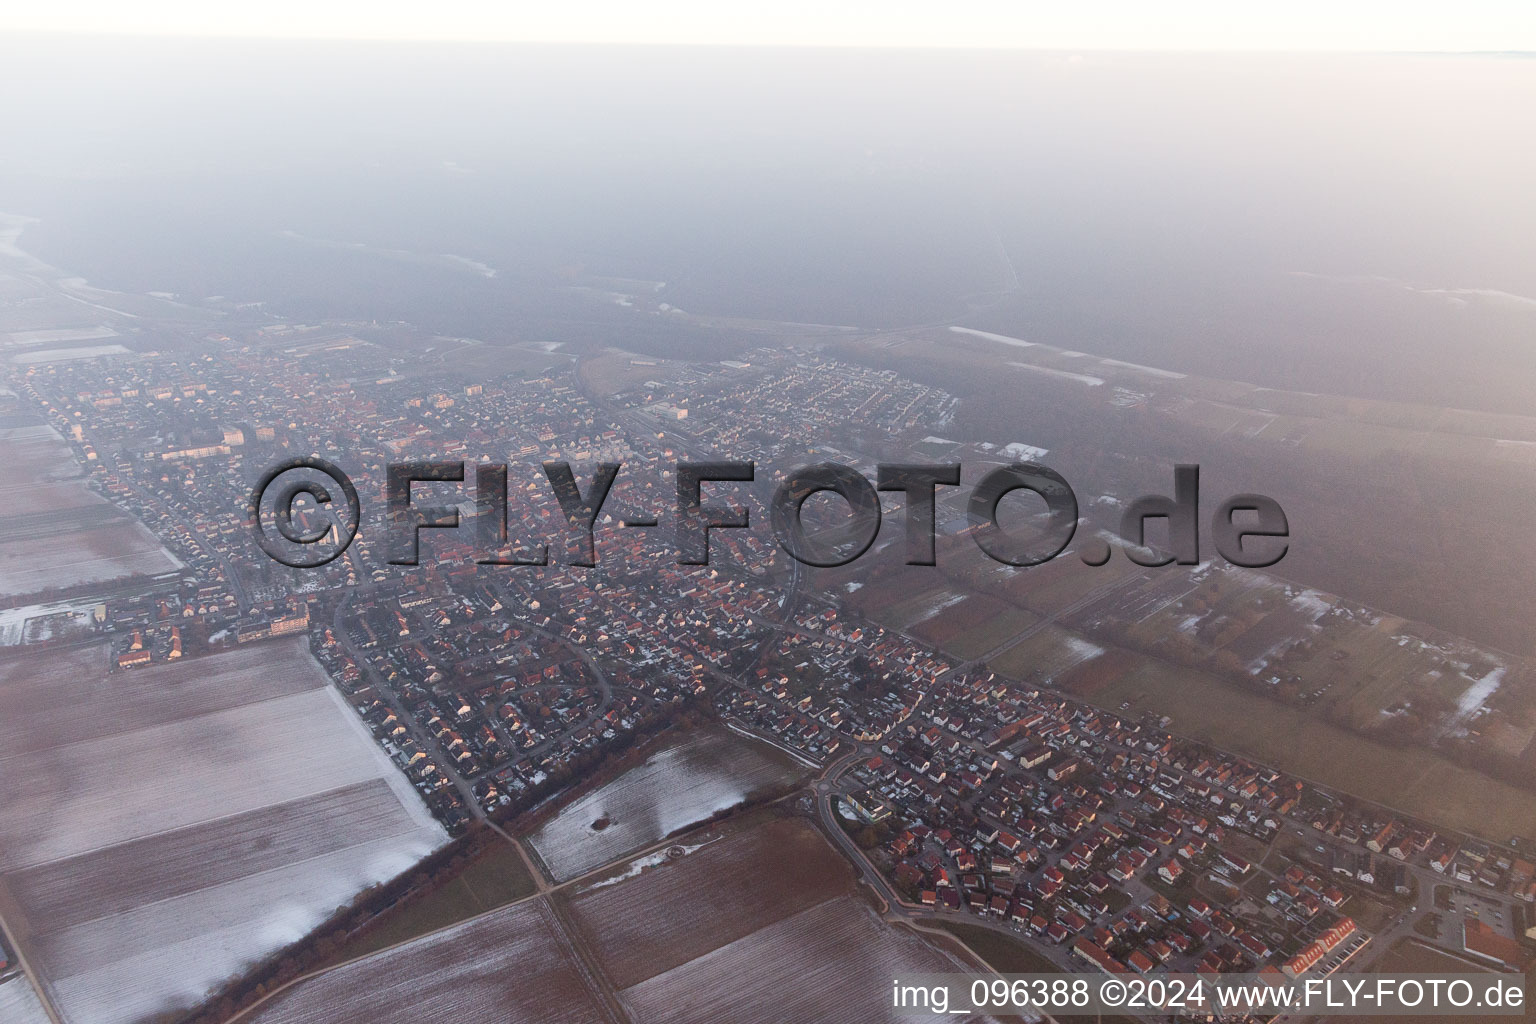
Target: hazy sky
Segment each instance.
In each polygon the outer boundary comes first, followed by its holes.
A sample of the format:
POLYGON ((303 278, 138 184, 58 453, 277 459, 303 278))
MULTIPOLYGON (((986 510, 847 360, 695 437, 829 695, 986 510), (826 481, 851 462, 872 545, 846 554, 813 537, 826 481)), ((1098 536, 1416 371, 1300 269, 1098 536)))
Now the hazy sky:
POLYGON ((260 3, 223 3, 200 0, 55 0, 47 4, 11 4, 0 8, 0 31, 61 31, 190 35, 620 43, 1006 47, 1056 49, 1536 50, 1536 4, 1528 0, 1465 0, 1456 4, 1410 0, 1298 0, 1283 4, 1254 4, 1220 0, 1117 0, 1072 4, 1051 0, 658 0, 567 0, 533 3, 499 0, 266 0, 260 3))

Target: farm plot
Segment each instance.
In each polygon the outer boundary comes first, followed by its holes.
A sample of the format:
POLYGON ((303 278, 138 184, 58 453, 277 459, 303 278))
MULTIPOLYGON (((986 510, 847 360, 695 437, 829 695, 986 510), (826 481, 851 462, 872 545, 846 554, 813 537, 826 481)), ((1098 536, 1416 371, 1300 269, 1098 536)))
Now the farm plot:
POLYGON ((361 933, 354 933, 340 945, 328 963, 339 964, 450 926, 533 895, 537 890, 534 878, 519 853, 509 843, 493 845, 460 873, 436 890, 392 907, 377 918, 361 933))
MULTIPOLYGON (((1422 974, 1436 975, 1479 972, 1489 970, 1486 966, 1467 956, 1432 947, 1412 938, 1405 938, 1400 940, 1368 969, 1371 974, 1422 974)), ((1382 1018, 1378 1016, 1339 1014, 1327 1018, 1330 1024, 1377 1024, 1382 1018)), ((1469 1018, 1447 1016, 1425 1016, 1416 1018, 1426 1024, 1437 1022, 1452 1022, 1469 1018)), ((1526 984, 1528 991, 1531 986, 1533 972, 1527 972, 1526 984)))
POLYGON ((650 1022, 810 1022, 828 1020, 905 1020, 890 1007, 890 979, 926 972, 959 972, 971 967, 936 949, 914 934, 885 923, 864 903, 851 896, 829 900, 755 931, 621 992, 619 997, 634 1019, 650 1022))
POLYGON ((1018 680, 1036 679, 1048 684, 1065 676, 1075 668, 1104 654, 1103 648, 1054 625, 1048 625, 1033 636, 1005 652, 990 663, 990 667, 1007 677, 1018 680))
POLYGON ((976 594, 948 607, 911 628, 911 633, 962 659, 969 659, 983 656, 1039 620, 1033 615, 997 599, 976 594))
POLYGON ((107 681, 108 653, 99 646, 76 647, 39 656, 26 655, 0 660, 0 738, 4 754, 33 753, 236 709, 249 704, 311 692, 325 685, 324 676, 306 668, 307 655, 293 661, 284 647, 260 644, 243 646, 213 658, 197 658, 116 674, 107 681))
POLYGON ((965 600, 966 596, 964 592, 950 586, 938 585, 914 592, 905 591, 912 595, 903 600, 870 613, 879 622, 889 628, 906 632, 916 623, 931 618, 944 610, 965 600))
POLYGON ((48 602, 9 608, 0 610, 0 647, 42 642, 48 640, 87 636, 91 630, 91 613, 98 603, 93 599, 48 602))
POLYGON ((411 834, 418 826, 384 780, 372 780, 321 794, 146 837, 15 872, 5 877, 5 886, 31 921, 46 922, 50 930, 61 930, 132 910, 135 906, 186 895, 345 850, 358 851, 358 836, 374 836, 382 839, 411 834))
POLYGON ((885 924, 854 891, 854 871, 806 821, 777 810, 761 810, 689 836, 678 851, 648 854, 558 892, 528 899, 329 970, 275 997, 248 1017, 251 1024, 496 1024, 506 1021, 656 1021, 807 1022, 828 1019, 881 1020, 891 977, 918 972, 955 972, 976 968, 905 930, 885 924))
POLYGON ((748 831, 714 839, 679 859, 658 864, 616 884, 594 886, 570 899, 571 915, 616 988, 624 988, 668 970, 817 903, 853 891, 852 868, 814 830, 801 821, 780 818, 748 831), (657 913, 657 908, 680 908, 678 913, 657 913))
POLYGON ((1123 670, 1114 675, 1094 669, 1109 659, 1089 663, 1070 679, 1072 690, 1106 708, 1129 705, 1125 713, 1133 718, 1144 713, 1171 716, 1170 732, 1205 742, 1440 825, 1503 840, 1509 833, 1530 834, 1536 827, 1536 795, 1462 767, 1432 752, 1386 745, 1340 728, 1302 710, 1229 686, 1199 671, 1175 667, 1146 657, 1126 655, 1112 663, 1123 670))
MULTIPOLYGON (((7 515, 25 515, 98 504, 100 499, 83 485, 84 473, 60 434, 50 426, 29 413, 4 417, 0 422, 0 451, 4 452, 8 472, 0 483, 0 498, 7 515)), ((4 415, 8 404, 0 404, 0 415, 4 415)))
POLYGON ((614 780, 571 802, 528 837, 536 853, 558 882, 579 876, 745 800, 752 792, 795 778, 802 769, 775 749, 718 728, 711 728, 669 744, 614 780))
POLYGON ((1042 615, 1055 614, 1081 600, 1095 591, 1125 581, 1125 587, 1133 586, 1128 577, 1150 578, 1145 569, 1117 555, 1104 565, 1092 567, 1082 564, 1079 551, 1092 540, 1085 536, 1080 536, 1069 551, 1047 563, 1022 569, 1011 569, 1006 577, 1007 589, 1000 596, 1042 615))
MULTIPOLYGON (((1315 712, 1349 728, 1367 731, 1396 716, 1400 734, 1451 732, 1476 720, 1484 728, 1499 720, 1486 717, 1486 708, 1507 677, 1519 681, 1527 665, 1429 627, 1382 615, 1331 595, 1248 570, 1202 570, 1193 586, 1181 590, 1170 583, 1143 589, 1136 601, 1095 608, 1092 625, 1117 631, 1136 649, 1234 679, 1249 677, 1262 681, 1275 695, 1290 702, 1316 708, 1315 712)), ((1529 737, 1523 724, 1515 725, 1507 746, 1517 751, 1529 737)))
POLYGON ((0 984, 0 1020, 10 1024, 52 1024, 31 984, 25 976, 17 975, 0 984))
POLYGON ((148 1018, 190 1005, 242 967, 301 937, 363 888, 404 871, 446 838, 417 796, 327 681, 299 638, 102 679, 106 653, 98 648, 0 659, 0 771, 9 783, 0 796, 0 901, 19 944, 37 966, 47 995, 70 1024, 111 1024, 148 1018))
POLYGON ((569 941, 544 899, 514 905, 337 968, 283 993, 248 1018, 252 1024, 498 1024, 508 1021, 535 1021, 568 1024, 611 1021, 569 941))
POLYGON ((0 454, 8 468, 0 493, 0 593, 8 598, 47 590, 111 582, 134 576, 151 576, 174 571, 181 565, 142 525, 87 488, 70 448, 51 427, 40 425, 0 429, 0 454))

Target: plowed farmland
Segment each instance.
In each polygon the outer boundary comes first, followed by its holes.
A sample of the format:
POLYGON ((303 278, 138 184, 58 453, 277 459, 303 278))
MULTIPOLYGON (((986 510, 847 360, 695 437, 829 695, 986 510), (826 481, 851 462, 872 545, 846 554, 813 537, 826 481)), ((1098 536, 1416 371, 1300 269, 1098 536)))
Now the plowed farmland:
POLYGON ((850 866, 812 828, 797 820, 774 820, 748 832, 718 838, 677 860, 647 869, 634 878, 582 892, 571 899, 572 916, 617 989, 628 987, 820 902, 852 892, 854 877, 850 866))
POLYGON ((94 647, 58 654, 23 654, 0 659, 0 884, 0 906, 17 941, 42 977, 43 993, 69 1024, 114 1024, 145 1019, 196 1003, 213 987, 254 961, 299 938, 367 886, 403 872, 446 838, 420 800, 336 693, 300 638, 106 676, 107 652, 94 647))
POLYGON ((709 729, 670 743, 612 781, 573 801, 529 837, 536 852, 558 882, 574 878, 742 801, 755 790, 793 778, 802 771, 796 763, 772 748, 721 729, 709 729))
POLYGON ((249 1017, 250 1024, 498 1024, 515 1021, 536 1021, 545 1024, 592 1024, 612 1020, 588 983, 583 967, 545 901, 539 900, 518 904, 335 969, 287 991, 249 1017))
POLYGON ((734 1024, 811 1024, 823 1021, 906 1021, 891 1006, 891 979, 923 973, 959 973, 968 967, 934 948, 917 935, 884 922, 864 903, 849 896, 819 904, 718 948, 622 992, 619 996, 634 1020, 651 1024, 728 1021, 734 1024))

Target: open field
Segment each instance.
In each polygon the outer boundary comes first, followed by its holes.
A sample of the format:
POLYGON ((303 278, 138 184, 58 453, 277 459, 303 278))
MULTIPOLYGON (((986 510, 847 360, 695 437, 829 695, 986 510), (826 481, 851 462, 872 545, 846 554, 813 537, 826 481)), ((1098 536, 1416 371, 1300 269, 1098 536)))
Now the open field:
POLYGON ((330 971, 284 993, 246 1019, 253 1024, 483 1024, 508 1021, 532 1021, 580 1024, 610 1021, 567 937, 545 901, 535 900, 510 907, 330 971))
POLYGON ((1104 655, 1104 649, 1053 624, 989 662, 990 667, 1004 676, 1021 680, 1028 678, 1033 674, 1047 681, 1061 678, 1076 667, 1104 655))
POLYGON ((17 975, 0 984, 0 1020, 8 1024, 50 1024, 50 1019, 39 1000, 35 991, 25 976, 17 975))
MULTIPOLYGON (((1503 686, 1528 690, 1530 669, 1524 662, 1401 618, 1380 614, 1330 595, 1256 572, 1213 566, 1188 578, 1170 577, 1116 595, 1093 606, 1073 621, 1091 630, 1104 629, 1125 638, 1128 646, 1230 678, 1247 676, 1271 688, 1283 700, 1314 707, 1312 713, 1354 729, 1382 728, 1452 730, 1476 721, 1485 726, 1484 706, 1503 686)), ((1533 737, 1531 722, 1513 723, 1504 716, 1509 752, 1518 753, 1533 737)))
POLYGON ((679 365, 617 349, 607 349, 601 353, 583 358, 579 372, 582 379, 598 394, 611 395, 641 387, 648 381, 667 382, 679 376, 679 365))
POLYGON ((815 904, 852 892, 854 877, 851 868, 820 835, 799 820, 772 820, 750 831, 715 838, 677 860, 649 867, 619 884, 600 884, 570 898, 571 916, 597 954, 606 973, 617 988, 626 988, 815 904), (657 908, 686 907, 686 913, 658 913, 657 908))
POLYGON ((45 602, 31 605, 24 605, 0 610, 0 647, 36 643, 52 639, 84 638, 93 630, 92 612, 98 605, 96 599, 83 599, 45 602))
MULTIPOLYGON (((1401 940, 1370 968, 1370 973, 1435 975, 1480 973, 1490 971, 1489 967, 1478 964, 1471 958, 1465 959, 1428 946, 1411 938, 1401 940)), ((1330 1024, 1374 1024, 1385 1019, 1377 1016, 1339 1014, 1326 1017, 1330 1024)), ((1466 1016, 1444 1016, 1425 1015, 1412 1018, 1417 1022, 1465 1022, 1474 1018, 1466 1016)), ((1518 1015, 1506 1018, 1488 1017, 1483 1019, 1525 1019, 1518 1015)), ((1527 974, 1526 983, 1528 992, 1533 979, 1527 974)))
POLYGON ((1143 713, 1171 716, 1170 731, 1226 749, 1352 794, 1423 818, 1428 822, 1484 835, 1492 822, 1499 822, 1501 834, 1489 837, 1502 840, 1504 831, 1531 834, 1536 830, 1536 795, 1461 767, 1427 750, 1384 745, 1326 723, 1303 711, 1229 686, 1197 670, 1179 668, 1150 658, 1129 656, 1119 663, 1129 667, 1116 674, 1092 672, 1094 661, 1079 671, 1093 677, 1091 687, 1075 688, 1083 697, 1112 710, 1129 701, 1125 714, 1134 717, 1143 713))
POLYGON ((754 791, 795 778, 803 769, 781 752, 723 729, 711 728, 670 742, 637 766, 561 808, 554 817, 527 837, 535 851, 557 881, 568 880, 659 840, 676 831, 744 800, 754 791))
POLYGON ((957 920, 946 920, 924 922, 936 925, 953 934, 983 958, 995 970, 1001 973, 1057 973, 1060 968, 1022 943, 995 930, 957 920))
POLYGON ((672 859, 646 858, 637 875, 628 870, 569 896, 570 918, 632 1019, 638 1021, 763 1022, 888 1019, 890 978, 925 971, 959 971, 970 967, 909 931, 886 924, 857 891, 852 867, 803 819, 773 815, 740 831, 729 825, 687 837, 684 855, 672 859))
POLYGON ((0 428, 0 457, 8 467, 0 493, 0 597, 14 597, 48 590, 114 581, 137 575, 151 576, 176 570, 181 564, 140 524, 87 488, 70 448, 51 427, 42 424, 0 428))
POLYGON ((619 993, 634 1020, 650 1022, 697 1022, 730 1021, 736 1024, 830 1021, 910 1020, 891 1008, 891 979, 922 973, 961 972, 969 967, 907 930, 888 925, 865 903, 851 896, 820 903, 728 943, 619 993))
POLYGON ((940 614, 947 609, 964 601, 967 597, 962 591, 944 584, 941 580, 925 577, 926 587, 900 589, 896 593, 903 596, 897 602, 870 612, 871 616, 890 628, 906 631, 910 630, 918 623, 926 621, 940 614))
POLYGON ((1036 616, 1005 602, 981 595, 967 598, 912 626, 909 632, 962 660, 977 658, 994 649, 1038 621, 1036 616))
POLYGON ((406 835, 418 827, 385 781, 371 780, 305 798, 109 846, 9 874, 3 883, 32 921, 45 922, 50 931, 75 927, 104 917, 126 913, 143 904, 189 895, 205 888, 234 884, 246 878, 356 847, 360 836, 392 837, 406 835))
POLYGON ((521 858, 510 845, 500 842, 494 844, 460 874, 438 889, 389 910, 363 934, 343 944, 329 960, 333 963, 342 963, 453 925, 534 894, 536 886, 521 858))
POLYGON ((898 1019, 888 1011, 890 977, 921 972, 958 972, 975 968, 908 930, 884 923, 855 889, 854 872, 809 822, 777 808, 763 808, 687 834, 676 850, 613 864, 606 873, 561 892, 539 895, 332 969, 283 992, 245 1018, 251 1024, 497 1024, 509 1021, 612 1021, 621 1011, 632 1021, 696 1021, 700 1024, 898 1019))
POLYGON ((0 795, 0 909, 43 979, 49 996, 71 1023, 126 1022, 192 1003, 243 966, 302 936, 364 887, 401 873, 446 838, 424 807, 296 638, 107 677, 102 648, 80 648, 61 656, 32 654, 0 659, 0 766, 8 785, 0 795))
POLYGON ((1049 462, 1069 479, 1086 505, 1094 494, 1126 498, 1149 491, 1147 476, 1132 466, 1166 461, 1165 439, 1180 436, 1186 452, 1197 450, 1228 494, 1261 486, 1283 503, 1297 538, 1283 570, 1309 584, 1518 653, 1532 654, 1527 617, 1533 585, 1529 574, 1500 572, 1500 568, 1532 561, 1532 539, 1505 528, 1488 510, 1527 507, 1530 501, 1528 469, 1536 458, 1536 420, 1527 415, 1505 415, 1256 386, 1242 381, 1172 373, 1082 354, 936 329, 893 337, 875 334, 830 340, 831 349, 856 362, 901 374, 922 383, 948 387, 962 399, 962 412, 945 434, 961 440, 1002 442, 1002 424, 1037 422, 1040 428, 1027 440, 1052 449, 1049 462), (1104 379, 1106 386, 1092 387, 1049 373, 999 371, 999 366, 1018 360, 1104 379), (1121 388, 1138 397, 1132 408, 1116 401, 1121 388), (1466 498, 1449 504, 1431 497, 1446 492, 1466 498))
POLYGON ((5 736, 4 754, 35 753, 239 709, 258 701, 286 698, 316 691, 327 683, 302 651, 290 651, 294 644, 246 645, 211 659, 188 659, 108 675, 109 655, 105 646, 76 647, 39 656, 26 654, 0 659, 0 730, 5 736))
POLYGON ((1477 970, 1489 970, 1486 966, 1472 967, 1473 963, 1482 964, 1473 957, 1460 956, 1431 947, 1410 937, 1401 940, 1371 968, 1373 973, 1465 973, 1477 970))
MULTIPOLYGON (((947 920, 937 923, 944 929, 952 933, 986 961, 995 972, 1012 974, 1033 973, 1058 973, 1060 968, 1013 938, 997 931, 961 921, 947 920)), ((1133 1024, 1134 1018, 1098 1015, 1087 1017, 1055 1014, 1054 1019, 1065 1024, 1091 1020, 1098 1024, 1133 1024)))
POLYGON ((1095 537, 1087 530, 1081 530, 1067 551, 1044 564, 1021 568, 1001 564, 986 556, 968 535, 946 538, 941 542, 938 560, 939 569, 954 585, 968 592, 986 594, 1039 615, 1049 615, 1060 611, 1094 591, 1129 576, 1146 572, 1126 559, 1113 558, 1105 565, 1089 567, 1081 562, 1079 551, 1083 545, 1094 543, 1095 537))

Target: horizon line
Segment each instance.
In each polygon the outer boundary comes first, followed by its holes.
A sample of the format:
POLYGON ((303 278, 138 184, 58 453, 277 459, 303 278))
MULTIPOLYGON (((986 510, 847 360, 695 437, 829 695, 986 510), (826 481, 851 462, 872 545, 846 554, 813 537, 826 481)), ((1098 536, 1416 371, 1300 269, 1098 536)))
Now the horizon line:
POLYGON ((268 43, 331 43, 413 45, 510 46, 565 48, 606 48, 636 50, 805 50, 1010 53, 1052 55, 1100 54, 1232 55, 1478 56, 1536 57, 1536 48, 1403 49, 1332 46, 1303 47, 1127 46, 1020 46, 959 42, 926 44, 870 42, 856 43, 824 42, 760 42, 693 40, 647 41, 560 39, 479 38, 452 36, 407 37, 383 35, 273 34, 142 31, 119 29, 28 28, 12 29, 0 27, 0 39, 25 38, 268 43))

